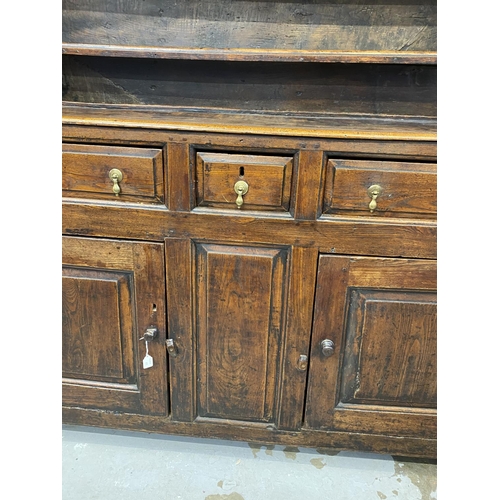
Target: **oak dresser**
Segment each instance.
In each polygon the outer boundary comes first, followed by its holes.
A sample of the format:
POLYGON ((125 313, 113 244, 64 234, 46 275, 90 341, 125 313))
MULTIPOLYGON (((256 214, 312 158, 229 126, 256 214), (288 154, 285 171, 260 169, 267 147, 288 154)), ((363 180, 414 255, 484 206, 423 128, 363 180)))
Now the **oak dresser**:
POLYGON ((329 447, 419 457, 436 457, 436 1, 251 1, 63 0, 63 151, 62 155, 63 225, 63 422, 72 424, 310 447, 329 447))

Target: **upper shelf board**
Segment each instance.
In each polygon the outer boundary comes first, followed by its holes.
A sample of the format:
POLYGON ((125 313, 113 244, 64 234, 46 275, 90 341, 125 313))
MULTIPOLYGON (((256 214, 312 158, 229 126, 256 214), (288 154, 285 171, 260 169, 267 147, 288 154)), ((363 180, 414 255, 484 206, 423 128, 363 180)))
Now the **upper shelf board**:
POLYGON ((367 62, 382 63, 437 64, 436 0, 363 0, 350 2, 346 0, 316 0, 311 2, 223 0, 215 2, 204 0, 164 1, 150 0, 64 0, 62 20, 63 54, 183 59, 301 62, 367 62))

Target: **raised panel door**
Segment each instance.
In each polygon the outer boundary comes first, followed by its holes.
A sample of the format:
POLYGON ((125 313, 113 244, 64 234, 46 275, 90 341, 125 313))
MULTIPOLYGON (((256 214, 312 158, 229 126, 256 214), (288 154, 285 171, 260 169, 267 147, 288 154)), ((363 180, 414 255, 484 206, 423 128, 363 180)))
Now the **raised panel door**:
POLYGON ((159 244, 88 238, 63 237, 62 332, 63 405, 67 406, 143 414, 166 415, 168 411, 168 399, 165 343, 166 331, 165 308, 164 257, 163 245, 159 244), (155 336, 146 346, 145 339, 141 340, 148 328, 157 330, 155 336), (146 368, 142 364, 147 352, 153 358, 153 366, 146 368))
POLYGON ((213 244, 201 244, 197 246, 198 348, 198 400, 199 416, 268 422, 275 418, 277 379, 281 362, 281 344, 286 256, 286 251, 279 248, 237 247, 213 244))
POLYGON ((300 355, 308 355, 314 290, 314 279, 303 279, 306 268, 316 263, 318 253, 314 250, 283 246, 266 246, 254 244, 233 244, 172 238, 166 240, 167 270, 167 298, 169 305, 169 340, 173 343, 170 357, 173 420, 261 426, 266 428, 297 429, 301 426, 307 370, 299 366, 300 355))
POLYGON ((322 255, 319 261, 308 390, 305 417, 306 427, 319 429, 404 436, 432 439, 436 437, 437 379, 436 340, 437 331, 436 282, 436 262, 399 259, 332 256, 322 255))

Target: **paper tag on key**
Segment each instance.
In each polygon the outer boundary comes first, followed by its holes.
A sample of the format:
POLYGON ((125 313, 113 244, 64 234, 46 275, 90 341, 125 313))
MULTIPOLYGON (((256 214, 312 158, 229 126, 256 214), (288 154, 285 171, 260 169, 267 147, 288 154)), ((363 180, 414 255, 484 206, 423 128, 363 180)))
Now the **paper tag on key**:
POLYGON ((149 368, 153 366, 153 357, 148 354, 144 357, 143 362, 143 368, 145 369, 149 368))
POLYGON ((153 360, 152 356, 149 355, 148 346, 148 341, 145 342, 146 350, 146 354, 143 360, 143 368, 145 369, 149 368, 153 366, 153 360))

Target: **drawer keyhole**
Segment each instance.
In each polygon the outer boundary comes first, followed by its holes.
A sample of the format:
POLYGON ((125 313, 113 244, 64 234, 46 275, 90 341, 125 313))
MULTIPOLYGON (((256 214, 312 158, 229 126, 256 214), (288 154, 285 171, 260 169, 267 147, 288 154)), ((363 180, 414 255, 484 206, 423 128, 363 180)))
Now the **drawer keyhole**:
POLYGON ((239 168, 239 175, 241 178, 244 177, 244 168, 245 167, 241 166, 239 168))

